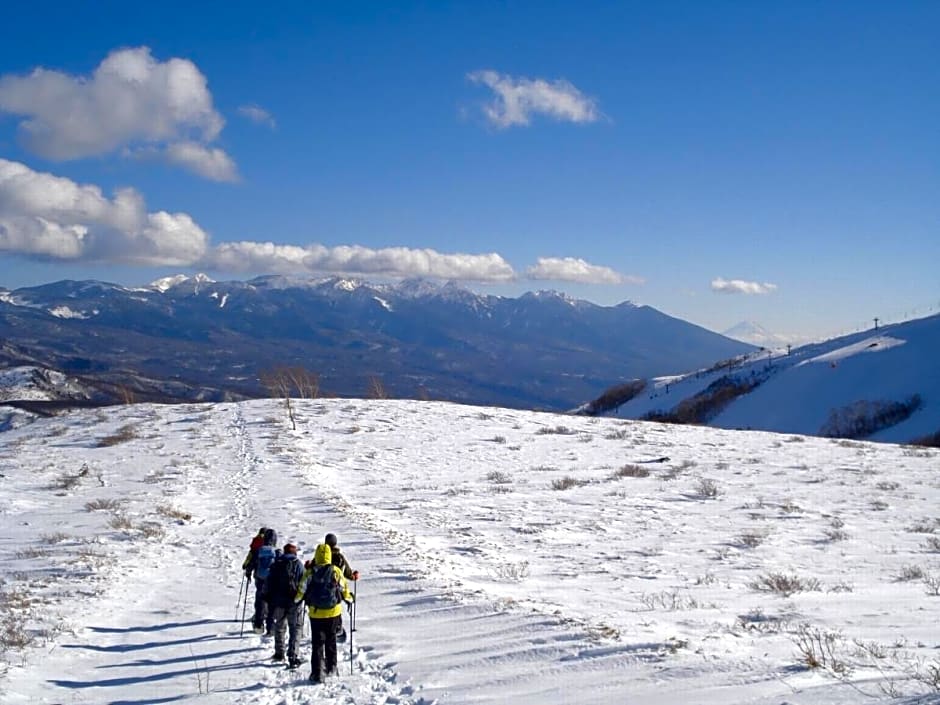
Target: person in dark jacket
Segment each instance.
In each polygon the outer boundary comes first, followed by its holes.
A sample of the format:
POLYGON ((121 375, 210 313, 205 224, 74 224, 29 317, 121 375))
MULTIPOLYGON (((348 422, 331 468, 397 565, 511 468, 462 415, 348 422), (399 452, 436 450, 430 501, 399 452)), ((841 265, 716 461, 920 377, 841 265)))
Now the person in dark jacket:
POLYGON ((304 566, 298 556, 296 544, 287 543, 272 567, 265 584, 265 599, 272 614, 274 625, 274 661, 283 661, 285 657, 284 640, 287 632, 287 653, 288 667, 294 669, 302 662, 298 655, 298 634, 303 616, 302 605, 295 602, 295 595, 301 584, 304 573, 304 566))
MULTIPOLYGON (((333 565, 339 568, 346 580, 350 580, 357 581, 359 577, 359 572, 353 569, 337 544, 338 543, 336 535, 332 533, 327 533, 323 542, 330 547, 333 565)), ((342 623, 341 616, 337 623, 337 641, 341 643, 346 641, 347 635, 342 623)))
POLYGON ((246 576, 253 577, 256 590, 255 595, 252 623, 253 630, 259 634, 264 632, 266 636, 273 636, 273 611, 269 609, 264 597, 264 586, 271 567, 280 553, 280 549, 276 548, 277 540, 277 532, 271 528, 265 528, 263 534, 263 542, 261 546, 251 553, 249 562, 245 570, 246 576))
POLYGON ((347 584, 341 570, 332 564, 331 548, 326 544, 319 544, 316 549, 314 560, 304 572, 302 583, 295 596, 295 601, 299 602, 304 599, 310 581, 315 581, 315 574, 318 568, 328 566, 332 571, 332 580, 336 590, 335 605, 328 607, 318 607, 314 604, 308 604, 308 612, 310 620, 312 647, 310 682, 320 683, 324 675, 336 674, 337 670, 336 628, 341 618, 343 603, 351 603, 353 595, 349 593, 347 584))

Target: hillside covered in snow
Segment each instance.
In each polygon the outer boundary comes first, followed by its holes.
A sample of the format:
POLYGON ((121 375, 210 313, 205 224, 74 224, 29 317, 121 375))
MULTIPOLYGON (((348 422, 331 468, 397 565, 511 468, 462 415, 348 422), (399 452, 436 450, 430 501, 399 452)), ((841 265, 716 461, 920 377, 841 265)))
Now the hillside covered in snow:
MULTIPOLYGON (((940 700, 940 454, 929 448, 423 402, 295 400, 296 430, 291 430, 282 402, 262 400, 230 404, 134 405, 72 411, 0 433, 0 704, 49 703, 439 704, 842 705, 861 702, 924 705, 940 700), (274 527, 308 558, 327 531, 334 532, 361 578, 357 584, 357 628, 352 644, 341 645, 340 674, 319 686, 271 661, 272 644, 243 628, 242 560, 250 538, 261 525, 274 527)), ((309 659, 309 630, 300 654, 309 659)))
POLYGON ((653 419, 702 424, 728 429, 752 429, 891 442, 937 441, 935 437, 940 433, 940 316, 932 316, 792 349, 769 349, 724 361, 709 368, 682 375, 657 378, 647 381, 641 392, 613 412, 622 418, 653 419))

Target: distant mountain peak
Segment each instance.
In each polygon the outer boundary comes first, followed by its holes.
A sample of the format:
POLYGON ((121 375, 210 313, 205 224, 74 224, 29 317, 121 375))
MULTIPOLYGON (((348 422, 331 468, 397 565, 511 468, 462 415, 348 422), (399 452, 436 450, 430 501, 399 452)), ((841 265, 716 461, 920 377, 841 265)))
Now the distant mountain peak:
POLYGON ((148 288, 164 293, 170 289, 185 283, 191 283, 194 285, 215 283, 216 282, 204 273, 198 273, 192 276, 183 274, 179 274, 158 279, 150 283, 148 288))
POLYGON ((784 347, 791 341, 785 337, 772 332, 754 321, 741 321, 723 332, 722 335, 729 338, 761 347, 771 348, 778 347, 784 347))

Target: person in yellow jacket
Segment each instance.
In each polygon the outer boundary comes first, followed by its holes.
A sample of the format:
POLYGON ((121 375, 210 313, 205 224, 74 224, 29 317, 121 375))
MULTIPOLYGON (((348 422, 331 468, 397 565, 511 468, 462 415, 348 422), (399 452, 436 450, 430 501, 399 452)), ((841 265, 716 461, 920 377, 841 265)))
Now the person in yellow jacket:
POLYGON ((336 635, 337 625, 341 624, 343 603, 352 603, 353 596, 348 589, 348 585, 341 569, 333 565, 331 547, 324 542, 316 547, 313 564, 306 569, 295 597, 295 602, 302 600, 307 604, 311 627, 312 649, 310 682, 320 682, 325 675, 337 673, 337 656, 336 635))

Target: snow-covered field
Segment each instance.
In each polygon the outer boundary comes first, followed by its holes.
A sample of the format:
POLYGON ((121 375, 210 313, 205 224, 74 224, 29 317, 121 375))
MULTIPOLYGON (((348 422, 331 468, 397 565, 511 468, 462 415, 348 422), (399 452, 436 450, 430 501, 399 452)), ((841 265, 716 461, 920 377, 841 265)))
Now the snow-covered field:
POLYGON ((307 703, 594 703, 744 705, 940 702, 940 452, 919 448, 406 401, 295 400, 299 427, 291 431, 281 402, 262 400, 237 404, 117 407, 43 419, 0 435, 0 703, 252 703, 264 705, 307 703), (306 683, 307 667, 292 673, 269 662, 274 647, 251 632, 241 637, 240 564, 251 535, 262 525, 272 525, 309 555, 326 531, 333 531, 360 573, 356 641, 342 653, 339 676, 315 687, 306 683))

